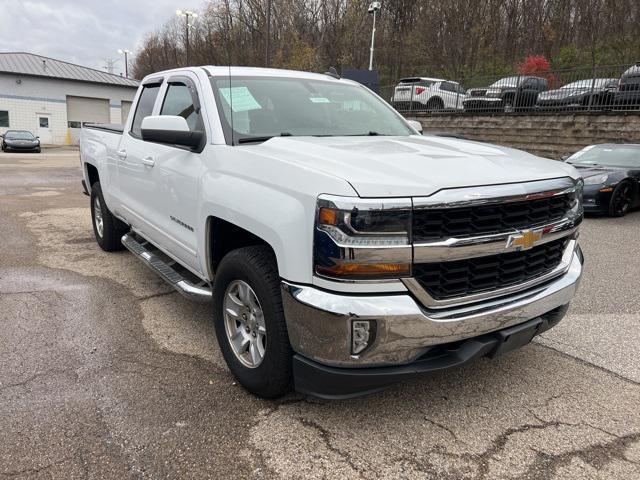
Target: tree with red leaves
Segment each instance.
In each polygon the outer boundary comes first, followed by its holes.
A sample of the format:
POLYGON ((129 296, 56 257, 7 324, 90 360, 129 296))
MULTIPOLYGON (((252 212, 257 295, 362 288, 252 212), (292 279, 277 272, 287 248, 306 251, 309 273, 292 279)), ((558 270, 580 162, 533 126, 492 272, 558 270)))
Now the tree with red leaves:
POLYGON ((543 55, 528 55, 525 59, 518 67, 518 74, 535 76, 547 79, 551 87, 556 83, 556 77, 551 72, 551 64, 543 55))

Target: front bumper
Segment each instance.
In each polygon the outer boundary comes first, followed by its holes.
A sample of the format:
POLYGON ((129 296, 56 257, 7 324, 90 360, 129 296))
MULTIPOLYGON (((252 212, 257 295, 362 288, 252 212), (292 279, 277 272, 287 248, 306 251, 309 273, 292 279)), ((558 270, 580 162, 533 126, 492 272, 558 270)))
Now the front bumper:
POLYGON ((348 397, 383 388, 409 376, 459 365, 478 357, 490 355, 500 348, 500 331, 537 319, 540 324, 536 334, 556 324, 564 314, 565 307, 576 293, 581 277, 583 260, 579 246, 573 255, 569 269, 561 276, 547 283, 510 296, 451 310, 426 310, 410 294, 384 295, 341 295, 320 290, 313 287, 282 283, 283 302, 290 340, 296 354, 294 358, 294 381, 297 389, 302 392, 328 398, 348 397), (375 341, 358 356, 351 355, 351 323, 355 320, 376 320, 375 341), (449 352, 444 358, 440 353, 444 347, 449 352))
POLYGON ((600 190, 606 186, 604 185, 585 185, 583 193, 583 208, 586 213, 607 213, 609 210, 609 205, 611 200, 612 192, 600 192, 600 190))
POLYGON ((499 97, 472 97, 463 101, 463 109, 468 110, 498 109, 502 107, 503 103, 503 99, 499 97))

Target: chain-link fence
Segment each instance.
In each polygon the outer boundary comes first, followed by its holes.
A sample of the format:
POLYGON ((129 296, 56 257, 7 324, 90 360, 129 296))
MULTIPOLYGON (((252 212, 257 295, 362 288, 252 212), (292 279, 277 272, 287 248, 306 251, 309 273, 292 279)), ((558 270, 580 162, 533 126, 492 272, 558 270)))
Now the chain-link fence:
POLYGON ((509 113, 520 112, 535 113, 552 112, 556 113, 584 111, 617 111, 640 110, 640 62, 632 67, 626 65, 576 69, 555 70, 535 75, 516 74, 509 76, 477 76, 458 80, 446 80, 424 77, 411 77, 402 79, 395 85, 381 87, 381 95, 402 114, 421 113, 509 113))

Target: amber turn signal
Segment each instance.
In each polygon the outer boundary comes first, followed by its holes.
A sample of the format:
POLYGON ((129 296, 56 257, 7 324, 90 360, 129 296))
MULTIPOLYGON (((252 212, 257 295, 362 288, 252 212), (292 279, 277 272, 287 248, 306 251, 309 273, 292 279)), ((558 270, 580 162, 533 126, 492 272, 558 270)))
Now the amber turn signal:
POLYGON ((319 224, 324 225, 338 225, 338 210, 325 207, 321 207, 319 213, 319 224))
POLYGON ((318 273, 333 276, 347 278, 360 278, 384 276, 390 277, 401 276, 410 276, 410 264, 403 263, 399 264, 393 263, 374 263, 370 264, 352 263, 338 263, 329 267, 321 266, 317 267, 318 273))

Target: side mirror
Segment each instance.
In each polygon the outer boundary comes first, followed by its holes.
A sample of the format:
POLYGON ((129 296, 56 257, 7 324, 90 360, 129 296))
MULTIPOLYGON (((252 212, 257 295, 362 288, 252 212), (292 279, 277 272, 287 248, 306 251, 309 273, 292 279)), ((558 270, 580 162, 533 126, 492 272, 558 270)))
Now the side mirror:
POLYGON ((172 145, 184 146, 192 149, 196 149, 200 147, 204 138, 204 131, 191 131, 187 123, 186 119, 180 116, 161 115, 159 116, 148 116, 143 119, 141 126, 141 135, 143 140, 151 142, 172 145))
POLYGON ((561 157, 561 161, 563 161, 563 162, 567 160, 571 157, 571 154, 565 154, 561 157))
POLYGON ((409 120, 407 121, 410 126, 419 133, 422 134, 423 132, 423 128, 421 123, 417 121, 413 120, 409 120))

